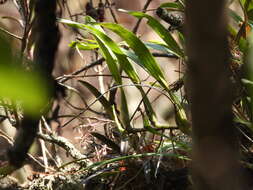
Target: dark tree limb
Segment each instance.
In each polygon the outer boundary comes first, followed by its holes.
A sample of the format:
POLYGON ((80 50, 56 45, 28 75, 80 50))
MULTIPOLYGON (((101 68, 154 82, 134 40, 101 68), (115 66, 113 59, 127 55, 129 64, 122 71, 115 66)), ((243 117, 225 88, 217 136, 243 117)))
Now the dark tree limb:
MULTIPOLYGON (((48 87, 51 90, 52 98, 55 93, 55 83, 51 74, 53 70, 54 66, 55 57, 60 37, 59 29, 56 23, 56 0, 35 0, 35 24, 33 29, 35 32, 35 44, 34 57, 35 69, 38 74, 41 74, 48 87)), ((24 111, 24 117, 21 123, 17 134, 15 138, 14 146, 8 151, 8 155, 10 164, 18 168, 22 166, 27 156, 27 153, 35 138, 37 133, 40 116, 38 115, 37 117, 31 116, 24 111)))
POLYGON ((186 12, 187 52, 189 58, 188 65, 188 93, 191 104, 194 143, 193 152, 193 178, 196 189, 203 190, 240 190, 247 189, 242 181, 242 174, 239 166, 238 155, 238 144, 233 126, 232 105, 232 94, 231 83, 229 79, 229 68, 230 56, 227 38, 225 8, 225 0, 194 0, 187 1, 186 12))

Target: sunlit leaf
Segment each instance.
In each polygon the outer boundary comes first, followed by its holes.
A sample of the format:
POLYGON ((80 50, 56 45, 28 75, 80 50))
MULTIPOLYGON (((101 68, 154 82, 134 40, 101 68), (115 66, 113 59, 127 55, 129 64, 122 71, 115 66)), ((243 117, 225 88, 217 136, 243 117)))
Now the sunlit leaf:
POLYGON ((126 41, 126 42, 131 48, 138 57, 142 64, 144 66, 151 76, 152 76, 158 81, 165 87, 167 88, 168 86, 162 71, 159 66, 156 62, 154 58, 145 45, 142 41, 131 32, 123 27, 117 24, 109 23, 102 23, 101 25, 111 30, 116 33, 122 38, 126 41))
POLYGON ((175 40, 167 29, 157 20, 151 16, 147 14, 140 12, 136 12, 128 11, 128 13, 138 18, 144 18, 148 19, 148 24, 163 40, 167 45, 170 50, 175 54, 180 57, 184 57, 184 53, 175 40))
POLYGON ((106 46, 106 44, 102 43, 104 42, 97 37, 95 35, 94 37, 97 41, 101 50, 102 50, 103 56, 104 56, 109 69, 111 73, 112 74, 114 79, 117 83, 118 84, 122 84, 122 78, 121 78, 119 70, 116 59, 114 55, 110 49, 106 46))
POLYGON ((184 11, 184 5, 183 7, 182 3, 178 2, 170 2, 166 3, 162 3, 160 6, 162 8, 166 8, 170 10, 173 10, 184 11))
POLYGON ((166 53, 169 55, 175 55, 176 58, 176 55, 169 49, 167 45, 157 41, 149 41, 151 42, 146 42, 145 45, 149 48, 159 51, 166 53))
POLYGON ((129 46, 134 52, 138 57, 138 58, 141 63, 146 69, 150 74, 152 76, 157 80, 164 89, 168 92, 172 102, 175 106, 176 111, 175 113, 177 116, 177 120, 180 125, 179 127, 180 127, 186 131, 185 128, 189 128, 189 123, 186 116, 184 109, 181 104, 177 97, 171 92, 166 81, 162 72, 159 66, 156 62, 154 58, 148 50, 144 43, 131 32, 119 25, 110 23, 102 23, 101 25, 111 30, 116 33, 122 38, 124 39, 129 46))
POLYGON ((171 139, 170 137, 164 134, 157 131, 157 128, 152 128, 150 123, 148 119, 145 117, 143 119, 143 124, 145 129, 151 133, 157 135, 162 136, 166 138, 171 139))
POLYGON ((91 50, 95 49, 99 47, 98 44, 85 42, 73 41, 75 42, 71 42, 69 46, 73 48, 76 48, 80 50, 91 50))
MULTIPOLYGON (((114 77, 116 82, 119 84, 123 83, 122 82, 119 78, 119 72, 115 69, 117 68, 116 63, 112 56, 116 57, 121 67, 126 73, 132 81, 134 83, 139 83, 140 81, 139 77, 134 68, 131 64, 127 58, 127 56, 122 48, 119 48, 117 44, 103 32, 101 32, 101 27, 102 26, 99 26, 94 23, 90 23, 90 25, 86 25, 78 23, 73 23, 72 21, 60 20, 61 22, 69 24, 70 26, 74 26, 80 28, 78 29, 88 30, 94 36, 98 43, 106 59, 111 61, 107 61, 108 66, 114 77), (96 28, 100 27, 99 29, 96 28)), ((150 117, 151 121, 156 121, 154 112, 152 108, 151 104, 145 94, 144 90, 139 86, 136 87, 140 90, 140 91, 143 97, 144 104, 146 111, 150 117)), ((126 125, 129 126, 129 124, 126 125)))
POLYGON ((113 111, 113 118, 118 129, 121 134, 122 134, 126 131, 125 130, 122 126, 119 119, 117 114, 116 111, 114 104, 112 107, 113 111))
POLYGON ((92 26, 85 26, 87 30, 88 30, 94 35, 98 38, 113 52, 119 63, 121 67, 126 73, 134 83, 139 83, 140 81, 139 77, 134 68, 128 60, 126 55, 124 53, 114 41, 105 34, 101 32, 92 26))

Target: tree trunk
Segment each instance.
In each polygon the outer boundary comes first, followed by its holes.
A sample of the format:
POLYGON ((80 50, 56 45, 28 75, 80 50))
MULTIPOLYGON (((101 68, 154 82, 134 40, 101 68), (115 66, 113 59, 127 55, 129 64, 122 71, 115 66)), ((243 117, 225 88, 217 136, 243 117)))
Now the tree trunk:
POLYGON ((194 143, 193 150, 193 180, 196 189, 203 190, 232 190, 247 189, 243 186, 238 157, 238 145, 233 125, 232 104, 232 94, 231 83, 229 79, 229 68, 230 56, 227 38, 225 8, 225 0, 192 0, 187 2, 186 11, 187 53, 188 57, 188 82, 190 91, 190 95, 193 129, 193 139, 194 143))
MULTIPOLYGON (((34 55, 35 69, 38 73, 42 75, 44 80, 46 83, 52 94, 52 98, 56 90, 55 83, 51 74, 53 70, 54 66, 55 57, 58 45, 60 39, 60 35, 58 27, 56 23, 56 10, 57 0, 35 0, 35 24, 34 28, 35 38, 35 46, 34 55)), ((15 138, 15 142, 13 147, 9 149, 8 154, 10 164, 18 168, 22 167, 27 156, 27 153, 32 144, 33 143, 37 133, 40 116, 36 117, 29 115, 24 109, 24 116, 17 133, 15 138)), ((46 114, 45 112, 40 114, 46 114)), ((46 108, 43 109, 46 110, 46 108)))

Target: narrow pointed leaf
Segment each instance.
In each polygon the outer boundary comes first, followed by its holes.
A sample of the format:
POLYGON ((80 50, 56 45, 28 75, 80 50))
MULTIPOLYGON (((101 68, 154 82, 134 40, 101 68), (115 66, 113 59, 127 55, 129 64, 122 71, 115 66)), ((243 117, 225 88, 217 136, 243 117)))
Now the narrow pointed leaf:
POLYGON ((169 55, 174 55, 176 58, 176 55, 171 51, 167 45, 160 42, 154 41, 150 41, 152 42, 148 42, 144 44, 149 48, 159 51, 166 53, 169 55))
POLYGON ((144 116, 143 120, 144 128, 151 133, 157 135, 170 139, 172 139, 170 137, 161 133, 156 130, 156 128, 152 128, 149 122, 145 116, 144 116))
POLYGON ((123 27, 117 24, 111 23, 101 23, 101 25, 111 30, 117 34, 126 41, 126 42, 139 58, 143 65, 152 77, 153 77, 163 86, 167 88, 168 88, 168 85, 162 72, 162 71, 152 55, 147 48, 143 42, 136 36, 131 32, 123 27))
POLYGON ((112 108, 113 112, 113 118, 119 131, 121 134, 125 132, 125 130, 122 126, 118 118, 118 116, 116 112, 116 110, 113 104, 112 108))
POLYGON ((105 34, 98 30, 92 26, 86 26, 88 25, 84 26, 94 35, 102 41, 114 54, 118 61, 118 62, 122 68, 134 83, 139 83, 140 81, 139 77, 131 63, 128 61, 127 57, 124 53, 114 41, 105 34))
POLYGON ((111 119, 115 118, 113 117, 113 113, 112 106, 108 101, 95 87, 88 83, 89 82, 79 80, 80 83, 84 86, 89 89, 92 94, 97 98, 98 98, 98 100, 102 105, 106 111, 106 113, 110 116, 110 120, 111 119))
MULTIPOLYGON (((120 65, 126 73, 129 76, 133 83, 139 83, 140 81, 138 75, 131 64, 127 58, 127 56, 118 45, 103 32, 100 26, 93 23, 90 23, 90 25, 86 25, 70 21, 65 20, 61 20, 61 22, 62 22, 69 25, 69 26, 76 27, 80 29, 87 30, 94 36, 102 51, 104 56, 107 60, 107 63, 110 70, 115 80, 118 84, 121 84, 122 82, 120 78, 119 71, 117 74, 116 68, 117 68, 115 60, 113 58, 113 54, 116 57, 120 65)), ((151 120, 151 121, 155 121, 156 119, 154 112, 152 108, 151 104, 146 96, 143 97, 144 100, 145 108, 151 120)), ((142 95, 145 94, 142 88, 141 87, 137 87, 140 91, 142 95)), ((120 125, 119 121, 118 124, 120 125)))
POLYGON ((128 13, 138 18, 144 18, 148 19, 148 24, 163 40, 168 46, 168 47, 172 52, 178 56, 183 58, 184 57, 184 53, 175 40, 167 29, 157 20, 151 16, 147 14, 140 12, 135 12, 129 11, 128 13))
MULTIPOLYGON (((115 81, 119 84, 123 83, 122 82, 122 81, 118 68, 116 61, 112 53, 108 47, 95 35, 93 35, 97 42, 102 52, 102 53, 106 60, 106 62, 111 73, 115 81)), ((84 30, 87 30, 88 25, 83 24, 76 22, 64 19, 58 19, 59 22, 66 24, 72 27, 84 30)), ((96 24, 96 29, 102 33, 104 32, 101 26, 97 25, 96 24)), ((87 22, 88 20, 89 22, 90 17, 85 17, 87 22)), ((91 21, 90 23, 92 23, 91 21)))
POLYGON ((126 129, 129 131, 131 130, 130 118, 128 108, 126 96, 123 88, 121 88, 121 115, 122 121, 126 129))
POLYGON ((177 2, 170 2, 166 3, 162 3, 160 6, 161 8, 165 8, 173 10, 184 11, 184 7, 181 3, 177 2))
POLYGON ((71 43, 70 44, 69 46, 73 48, 78 48, 80 50, 91 50, 95 49, 99 47, 98 44, 93 43, 81 42, 75 41, 71 43))
POLYGON ((104 57, 105 57, 106 62, 110 71, 113 76, 114 80, 119 84, 122 84, 122 80, 118 67, 117 63, 114 57, 114 55, 110 50, 98 37, 94 36, 94 37, 97 41, 102 52, 104 57))

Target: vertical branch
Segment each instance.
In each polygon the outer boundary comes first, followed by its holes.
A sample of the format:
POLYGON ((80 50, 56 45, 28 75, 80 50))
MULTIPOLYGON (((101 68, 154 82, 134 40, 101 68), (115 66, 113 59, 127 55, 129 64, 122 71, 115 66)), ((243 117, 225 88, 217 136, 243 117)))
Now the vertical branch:
MULTIPOLYGON (((59 29, 56 23, 56 0, 35 0, 35 24, 33 29, 35 30, 35 45, 34 56, 35 68, 39 74, 42 74, 44 80, 48 85, 52 92, 52 97, 55 92, 54 91, 55 84, 51 74, 53 70, 55 57, 60 37, 59 29)), ((18 168, 22 166, 26 157, 27 157, 27 153, 35 138, 37 133, 40 116, 33 117, 26 113, 26 110, 24 110, 24 116, 19 128, 18 132, 15 138, 15 142, 13 147, 8 151, 8 155, 10 164, 18 168)))
POLYGON ((34 29, 36 33, 35 47, 34 54, 34 61, 37 65, 41 71, 42 71, 51 76, 52 70, 53 72, 54 62, 55 56, 58 45, 59 39, 60 39, 60 35, 58 27, 56 23, 56 0, 36 0, 35 11, 35 27, 34 29))
POLYGON ((193 173, 196 189, 217 190, 230 190, 246 189, 242 184, 238 159, 238 148, 237 141, 233 127, 231 83, 229 79, 229 66, 230 56, 227 38, 225 11, 225 0, 193 0, 191 1, 186 1, 187 5, 186 12, 187 46, 187 51, 189 60, 188 65, 188 88, 191 104, 193 128, 193 138, 194 140, 193 155, 194 162, 193 167, 193 173))
POLYGON ((118 20, 114 11, 111 6, 112 6, 112 4, 109 0, 105 0, 105 1, 108 6, 112 17, 114 22, 118 24, 118 20))
MULTIPOLYGON (((136 34, 141 23, 142 19, 141 17, 140 20, 139 18, 136 24, 133 29, 133 33, 136 34)), ((152 1, 153 0, 147 0, 142 11, 143 12, 145 13, 148 7, 152 1)))

